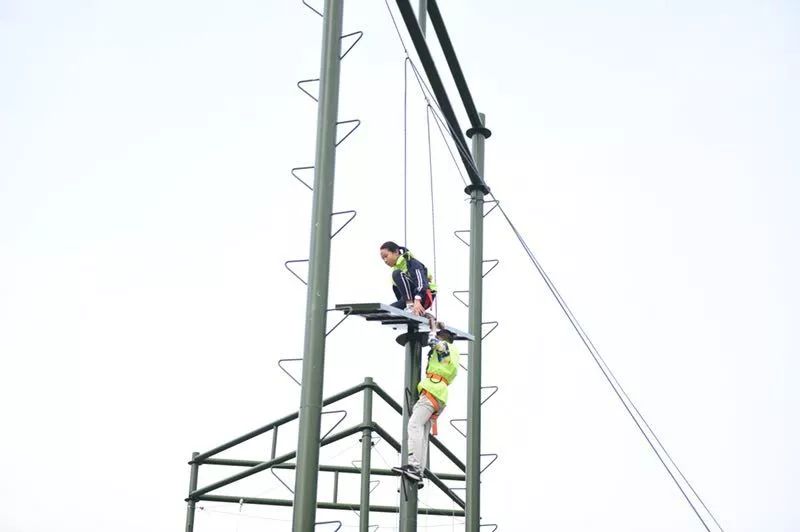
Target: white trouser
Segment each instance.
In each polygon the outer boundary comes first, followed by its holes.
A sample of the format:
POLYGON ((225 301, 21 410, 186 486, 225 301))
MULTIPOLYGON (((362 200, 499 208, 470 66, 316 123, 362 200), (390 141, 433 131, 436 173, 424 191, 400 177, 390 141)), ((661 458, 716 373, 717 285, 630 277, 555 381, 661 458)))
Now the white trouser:
POLYGON ((430 417, 434 414, 435 410, 433 405, 426 395, 422 394, 414 406, 408 424, 408 463, 416 468, 423 470, 426 466, 427 459, 428 437, 431 427, 430 417))

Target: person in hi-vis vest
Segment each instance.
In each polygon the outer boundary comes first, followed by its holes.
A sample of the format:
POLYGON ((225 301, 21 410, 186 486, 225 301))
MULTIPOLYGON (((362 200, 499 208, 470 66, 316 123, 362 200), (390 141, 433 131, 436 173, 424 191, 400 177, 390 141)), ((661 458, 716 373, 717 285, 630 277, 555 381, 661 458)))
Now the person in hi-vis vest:
POLYGON ((435 336, 431 336, 428 343, 430 347, 426 369, 426 377, 418 384, 419 398, 412 410, 408 423, 408 463, 391 469, 406 478, 418 483, 418 487, 422 487, 422 479, 426 465, 428 438, 428 433, 437 434, 437 419, 448 401, 448 387, 456 377, 458 371, 460 354, 454 343, 454 334, 447 329, 440 321, 436 326, 435 336))

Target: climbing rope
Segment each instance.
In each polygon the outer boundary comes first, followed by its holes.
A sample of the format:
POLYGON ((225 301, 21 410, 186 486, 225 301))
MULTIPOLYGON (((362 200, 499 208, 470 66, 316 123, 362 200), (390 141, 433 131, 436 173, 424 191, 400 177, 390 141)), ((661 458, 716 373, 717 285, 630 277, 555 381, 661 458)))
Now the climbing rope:
POLYGON ((434 123, 435 123, 444 143, 447 148, 452 161, 453 161, 455 169, 458 171, 461 180, 465 187, 468 186, 467 180, 463 173, 461 169, 461 165, 459 165, 452 150, 445 134, 440 123, 441 118, 437 115, 435 110, 428 104, 428 109, 430 113, 434 116, 434 123))
MULTIPOLYGON (((459 131, 445 118, 436 98, 432 91, 421 75, 418 68, 410 56, 406 55, 406 61, 410 66, 424 98, 431 107, 438 124, 445 127, 450 132, 450 138, 456 146, 459 151, 469 163, 471 169, 480 175, 471 153, 464 143, 457 142, 461 135, 459 131)), ((463 180, 463 175, 460 170, 458 163, 456 165, 463 180)), ((444 136, 443 130, 442 135, 444 136)))
MULTIPOLYGON (((511 220, 494 195, 490 194, 497 204, 500 211, 534 265, 605 377, 646 440, 706 530, 710 532, 710 529, 698 510, 657 449, 656 445, 660 448, 667 459, 720 530, 724 530, 713 514, 674 461, 654 431, 619 382, 565 302, 552 281, 544 270, 511 220)), ((451 155, 454 164, 466 185, 466 181, 446 139, 440 124, 447 128, 456 147, 473 169, 477 171, 472 154, 465 151, 464 147, 454 139, 461 132, 456 132, 450 123, 441 116, 438 102, 421 76, 409 54, 387 0, 384 1, 404 52, 406 64, 410 64, 428 106, 427 123, 428 127, 429 167, 431 178, 431 205, 434 210, 430 133, 430 112, 434 115, 438 127, 451 155), (431 105, 431 98, 436 106, 431 105)), ((403 90, 407 91, 407 66, 404 75, 405 85, 403 90)), ((435 227, 434 229, 434 274, 435 272, 435 227)))
MULTIPOLYGON (((435 195, 432 156, 432 151, 430 123, 430 113, 431 107, 428 103, 426 110, 427 135, 428 153, 428 159, 430 188, 431 210, 431 220, 433 251, 433 278, 437 280, 437 258, 436 247, 435 204, 434 199, 435 195)), ((438 321, 438 300, 434 300, 434 316, 438 321)))
MULTIPOLYGON (((432 91, 420 74, 416 65, 410 56, 404 40, 397 24, 396 20, 388 3, 388 0, 384 0, 387 11, 396 33, 400 44, 403 50, 405 67, 404 68, 404 182, 406 179, 406 165, 405 154, 407 143, 407 82, 408 66, 410 65, 413 73, 423 97, 433 113, 436 120, 441 135, 445 140, 445 136, 441 126, 446 127, 450 132, 451 139, 455 139, 456 133, 453 127, 446 121, 442 115, 441 109, 432 91)), ((460 167, 457 163, 450 147, 446 140, 445 141, 449 152, 455 163, 455 167, 459 173, 465 186, 467 186, 466 180, 462 172, 460 167)), ((468 155, 467 159, 472 162, 471 166, 476 169, 471 154, 463 149, 459 143, 454 141, 455 145, 463 155, 468 155)), ((403 235, 407 238, 407 233, 403 235)))
POLYGON ((453 127, 449 123, 443 116, 437 101, 431 90, 422 77, 414 61, 407 54, 405 60, 407 67, 410 66, 419 87, 421 94, 430 108, 430 111, 433 115, 436 121, 437 127, 454 162, 454 166, 458 172, 464 185, 467 186, 466 180, 460 166, 456 160, 452 150, 443 129, 446 128, 450 133, 450 138, 461 154, 467 156, 466 158, 471 162, 470 167, 477 171, 477 167, 474 163, 471 152, 464 149, 460 143, 456 141, 453 127))
POLYGON ((632 401, 584 330, 547 274, 495 196, 490 194, 497 203, 498 208, 533 264, 557 301, 562 310, 567 317, 622 404, 688 503, 706 530, 710 532, 710 529, 698 510, 657 449, 656 443, 691 491, 720 530, 724 530, 702 499, 681 471, 644 417, 632 401), (652 440, 647 431, 653 435, 652 440), (646 432, 642 424, 646 427, 646 432))
POLYGON ((406 63, 404 61, 404 103, 403 107, 404 111, 403 133, 404 131, 403 158, 403 170, 404 192, 404 236, 403 245, 407 245, 408 241, 407 222, 408 205, 407 200, 408 193, 407 176, 407 153, 408 149, 407 118, 408 113, 407 110, 408 106, 407 71, 406 63))
MULTIPOLYGON (((434 176, 433 171, 431 131, 431 115, 433 114, 437 127, 454 162, 455 158, 439 123, 439 118, 427 95, 416 71, 415 76, 420 84, 423 96, 426 102, 426 123, 428 166, 428 170, 430 186, 431 218, 432 245, 433 251, 433 278, 437 279, 437 248, 434 176)), ((414 72, 416 68, 407 54, 404 61, 403 119, 403 178, 404 200, 404 244, 408 246, 408 118, 408 68, 410 64, 414 72)), ((434 316, 438 320, 438 300, 434 300, 434 316)), ((456 167, 466 187, 466 181, 457 163, 456 167)))

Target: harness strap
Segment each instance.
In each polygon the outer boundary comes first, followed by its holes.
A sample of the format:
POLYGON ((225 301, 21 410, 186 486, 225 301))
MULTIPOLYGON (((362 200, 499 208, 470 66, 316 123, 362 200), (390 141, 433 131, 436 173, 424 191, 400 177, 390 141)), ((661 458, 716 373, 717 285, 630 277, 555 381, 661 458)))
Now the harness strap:
POLYGON ((425 375, 435 383, 438 383, 443 382, 447 385, 449 385, 449 381, 444 377, 440 375, 435 373, 427 372, 425 375))
MULTIPOLYGON (((434 407, 434 412, 431 416, 431 432, 434 436, 438 435, 438 428, 437 421, 439 413, 441 409, 439 402, 434 395, 427 390, 423 388, 422 391, 434 407)), ((448 379, 438 374, 430 372, 426 372, 426 376, 433 382, 437 384, 443 381, 446 385, 450 385, 448 379)))
POLYGON ((434 408, 434 413, 430 416, 431 424, 431 432, 434 436, 438 435, 438 428, 437 421, 440 409, 439 403, 435 396, 425 389, 423 389, 422 392, 428 399, 432 404, 434 408))

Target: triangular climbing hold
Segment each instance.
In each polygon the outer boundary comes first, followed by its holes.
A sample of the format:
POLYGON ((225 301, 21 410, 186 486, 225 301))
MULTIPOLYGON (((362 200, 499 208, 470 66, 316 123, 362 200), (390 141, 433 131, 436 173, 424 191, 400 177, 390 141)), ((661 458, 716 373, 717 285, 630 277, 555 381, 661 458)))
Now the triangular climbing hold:
POLYGON ((490 272, 498 266, 500 262, 499 259, 488 259, 481 262, 484 267, 483 275, 481 276, 485 278, 490 272), (487 269, 485 267, 488 263, 492 265, 487 269))
POLYGON ((295 382, 299 385, 301 385, 300 380, 293 375, 284 365, 284 364, 288 362, 292 362, 296 363, 298 362, 302 362, 303 358, 294 358, 290 359, 282 359, 278 360, 278 364, 279 368, 295 382))
POLYGON ((363 37, 363 31, 357 31, 347 34, 341 36, 341 48, 344 49, 345 47, 345 40, 351 37, 355 37, 351 44, 342 52, 340 56, 340 60, 344 58, 363 37))
POLYGON ((495 321, 490 321, 488 322, 482 322, 482 332, 483 330, 483 326, 487 325, 490 326, 489 330, 485 332, 483 332, 482 337, 482 339, 484 339, 490 335, 499 325, 499 322, 495 321))
POLYGON ((307 95, 316 102, 318 102, 318 98, 319 88, 319 78, 301 80, 297 82, 297 86, 301 91, 307 95), (308 89, 306 88, 308 85, 308 89))
POLYGON ((454 298, 458 300, 461 304, 468 308, 469 306, 468 300, 466 300, 462 299, 461 295, 465 294, 469 295, 469 290, 459 290, 457 291, 453 291, 452 294, 454 298))
POLYGON ((468 240, 464 239, 465 238, 461 235, 469 235, 470 231, 471 230, 456 230, 458 231, 454 231, 454 233, 455 237, 463 243, 468 246, 470 245, 468 240))
POLYGON ((313 183, 314 174, 313 171, 315 167, 313 166, 306 166, 304 167, 297 167, 292 169, 291 172, 292 176, 305 186, 310 190, 313 191, 313 186, 309 183, 313 183), (300 175, 300 174, 304 175, 305 179, 300 175), (311 174, 307 176, 305 174, 311 174))
POLYGON ((334 217, 339 216, 346 215, 350 215, 339 228, 332 232, 331 239, 332 239, 348 225, 357 215, 356 211, 352 210, 345 211, 341 211, 332 213, 332 227, 334 217))
POLYGON ((451 419, 449 422, 452 427, 463 436, 466 438, 467 435, 466 432, 467 419, 451 419), (464 429, 463 431, 458 427, 462 425, 464 429))
MULTIPOLYGON (((302 3, 312 11, 321 17, 323 17, 322 9, 323 9, 320 5, 320 7, 321 8, 317 9, 311 5, 305 0, 302 0, 302 3)), ((323 2, 314 2, 320 4, 323 2)))
POLYGON ((494 394, 496 394, 499 389, 499 386, 490 385, 492 386, 481 386, 481 398, 482 396, 481 405, 482 405, 488 401, 494 394), (485 395, 484 391, 489 391, 491 392, 485 395))
POLYGON ((337 138, 338 136, 339 128, 338 126, 342 126, 346 125, 351 126, 349 130, 338 140, 337 140, 335 144, 337 147, 345 140, 361 125, 361 121, 358 119, 354 119, 338 122, 337 123, 337 138))
POLYGON ((284 263, 286 269, 299 280, 305 285, 307 285, 308 271, 308 267, 309 259, 297 259, 295 260, 289 260, 284 263), (302 264, 304 262, 306 266, 305 271, 305 276, 301 276, 290 264, 302 264))

